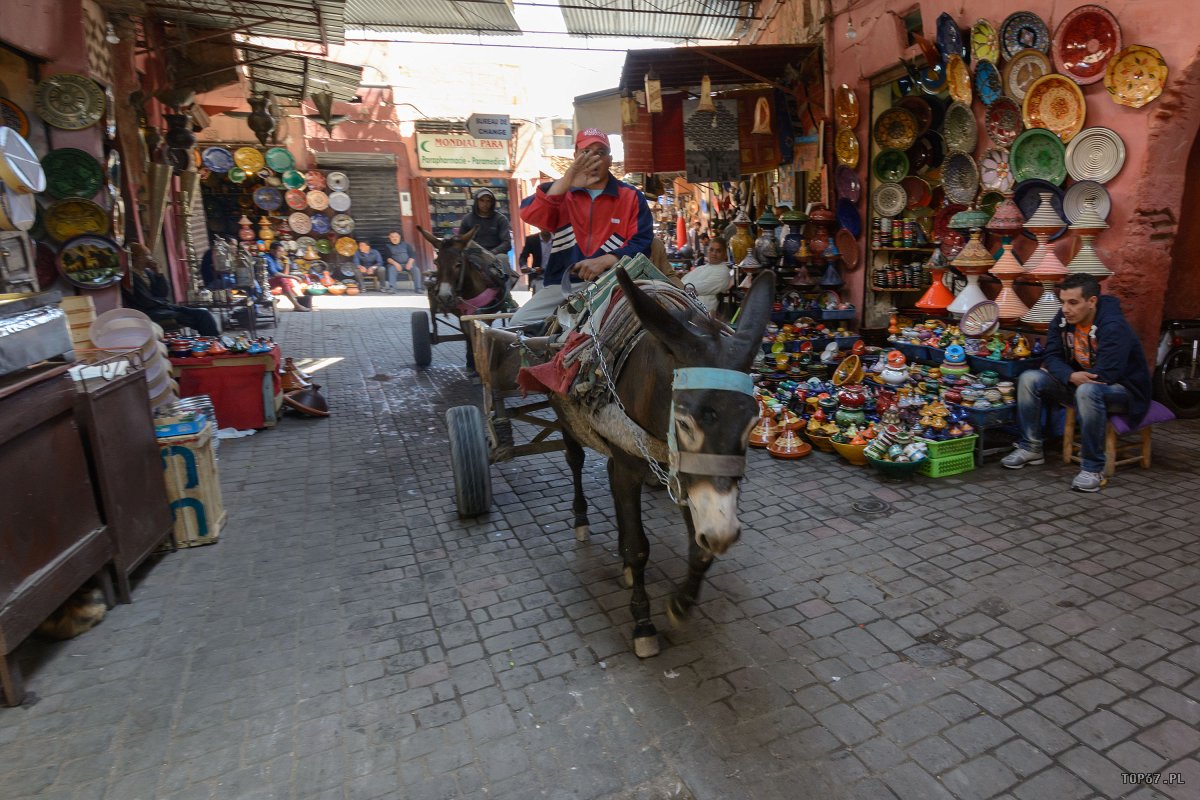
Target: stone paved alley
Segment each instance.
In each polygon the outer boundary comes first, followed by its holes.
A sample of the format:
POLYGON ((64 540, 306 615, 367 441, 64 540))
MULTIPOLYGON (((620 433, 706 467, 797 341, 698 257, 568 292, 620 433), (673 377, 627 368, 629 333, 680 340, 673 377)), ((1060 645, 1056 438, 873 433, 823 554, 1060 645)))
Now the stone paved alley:
POLYGON ((648 582, 664 643, 660 657, 635 659, 603 463, 590 458, 585 479, 593 507, 593 540, 579 545, 570 528, 568 471, 559 453, 494 466, 495 510, 476 521, 456 518, 443 414, 449 406, 479 401, 458 343, 436 346, 432 368, 414 368, 409 331, 410 297, 323 298, 318 314, 283 313, 277 334, 286 354, 313 359, 335 415, 325 421, 287 417, 276 429, 220 444, 220 469, 230 518, 218 545, 167 554, 139 574, 132 605, 114 607, 99 627, 65 644, 27 643, 19 653, 33 699, 24 707, 0 710, 0 798, 6 800, 347 798, 493 798, 932 800, 936 799, 1200 798, 1200 542, 1199 424, 1175 423, 1156 430, 1153 470, 1124 469, 1098 496, 1066 491, 1073 471, 1056 463, 1011 474, 993 463, 962 477, 887 485, 826 453, 784 463, 754 451, 742 496, 743 540, 717 563, 689 628, 671 632, 662 614, 664 595, 684 570, 684 527, 663 492, 648 493, 645 507, 653 547, 648 582), (1123 772, 1162 774, 1158 786, 1128 784, 1123 772), (852 507, 867 498, 888 503, 885 513, 864 514, 852 507))

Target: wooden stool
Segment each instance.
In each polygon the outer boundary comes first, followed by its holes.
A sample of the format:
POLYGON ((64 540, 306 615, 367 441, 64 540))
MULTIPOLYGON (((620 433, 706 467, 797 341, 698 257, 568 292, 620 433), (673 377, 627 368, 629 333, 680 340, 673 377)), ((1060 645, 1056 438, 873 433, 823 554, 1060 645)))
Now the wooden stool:
MULTIPOLYGON (((1110 414, 1105 433, 1105 465, 1103 473, 1106 477, 1111 477, 1119 466, 1137 463, 1145 470, 1151 467, 1152 427, 1157 423, 1174 419, 1174 415, 1158 402, 1152 400, 1150 408, 1139 426, 1133 428, 1124 414, 1110 414), (1127 441, 1122 439, 1126 436, 1132 437, 1127 441)), ((1074 406, 1067 406, 1062 447, 1062 460, 1064 464, 1081 462, 1080 445, 1075 438, 1077 413, 1074 406)))

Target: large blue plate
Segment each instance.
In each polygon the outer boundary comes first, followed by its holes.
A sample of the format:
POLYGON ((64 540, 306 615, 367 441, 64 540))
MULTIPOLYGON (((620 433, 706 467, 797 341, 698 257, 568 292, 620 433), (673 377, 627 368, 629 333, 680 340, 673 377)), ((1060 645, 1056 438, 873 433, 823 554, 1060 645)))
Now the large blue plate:
POLYGON ((265 211, 272 212, 278 210, 283 204, 283 199, 281 193, 276 189, 269 187, 261 187, 256 189, 253 195, 253 199, 256 206, 265 211))
POLYGON ((205 149, 202 154, 202 164, 213 172, 223 174, 236 165, 232 155, 226 148, 218 146, 213 146, 205 149))
POLYGON ((837 204, 837 219, 842 228, 848 231, 856 239, 860 238, 862 231, 862 222, 858 211, 854 203, 846 198, 840 198, 837 204))
POLYGON ((938 18, 936 24, 936 40, 937 46, 942 55, 943 61, 953 54, 959 55, 965 63, 969 63, 970 55, 965 45, 961 30, 950 13, 944 12, 938 18))
POLYGON ((312 224, 312 232, 318 234, 325 234, 329 232, 331 228, 331 223, 330 218, 322 214, 313 214, 311 218, 312 224))

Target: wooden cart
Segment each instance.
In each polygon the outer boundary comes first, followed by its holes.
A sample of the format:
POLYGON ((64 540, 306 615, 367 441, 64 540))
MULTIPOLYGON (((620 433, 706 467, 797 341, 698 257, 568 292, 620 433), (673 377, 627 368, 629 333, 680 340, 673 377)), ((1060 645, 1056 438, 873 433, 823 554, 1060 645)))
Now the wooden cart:
POLYGON ((460 517, 474 517, 489 511, 492 504, 490 465, 521 456, 565 450, 558 421, 538 415, 552 408, 545 394, 523 399, 523 392, 515 386, 496 386, 488 366, 491 359, 490 342, 481 332, 492 323, 513 316, 506 314, 469 315, 461 317, 462 329, 479 370, 482 387, 482 406, 468 405, 452 407, 446 413, 457 508, 460 517), (529 441, 519 444, 514 441, 513 422, 527 423, 537 429, 529 441))

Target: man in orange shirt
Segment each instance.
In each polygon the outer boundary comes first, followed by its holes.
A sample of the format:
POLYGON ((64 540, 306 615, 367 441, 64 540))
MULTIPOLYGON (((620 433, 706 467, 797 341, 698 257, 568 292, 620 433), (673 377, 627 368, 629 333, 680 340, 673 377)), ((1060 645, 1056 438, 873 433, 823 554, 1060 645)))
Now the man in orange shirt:
POLYGON ((1104 440, 1109 413, 1124 413, 1135 427, 1148 411, 1151 397, 1150 373, 1140 342, 1122 314, 1119 302, 1114 296, 1102 296, 1097 278, 1083 273, 1068 276, 1058 287, 1062 308, 1052 321, 1046 339, 1046 351, 1041 369, 1021 373, 1018 390, 1018 415, 1023 436, 1013 451, 1001 461, 1010 470, 1044 463, 1042 435, 1042 411, 1049 404, 1075 404, 1081 431, 1081 470, 1070 487, 1081 492, 1096 492, 1102 487, 1105 463, 1104 440))

